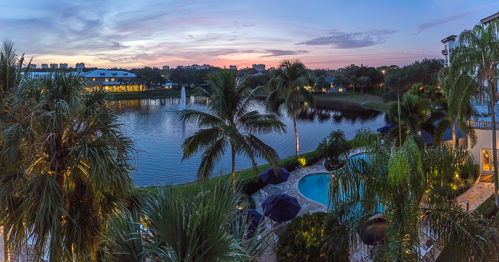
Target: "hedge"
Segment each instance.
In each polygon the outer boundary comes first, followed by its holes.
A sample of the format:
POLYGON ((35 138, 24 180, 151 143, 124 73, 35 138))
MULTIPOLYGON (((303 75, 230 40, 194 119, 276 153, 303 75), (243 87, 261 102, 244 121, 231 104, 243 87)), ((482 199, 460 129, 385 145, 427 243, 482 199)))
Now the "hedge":
POLYGON ((325 251, 321 250, 326 238, 325 231, 325 226, 327 214, 323 212, 317 212, 312 214, 308 213, 302 216, 294 218, 290 223, 286 225, 284 232, 280 236, 277 245, 277 261, 292 261, 296 262, 307 261, 315 261, 319 262, 323 261, 327 261, 325 251))

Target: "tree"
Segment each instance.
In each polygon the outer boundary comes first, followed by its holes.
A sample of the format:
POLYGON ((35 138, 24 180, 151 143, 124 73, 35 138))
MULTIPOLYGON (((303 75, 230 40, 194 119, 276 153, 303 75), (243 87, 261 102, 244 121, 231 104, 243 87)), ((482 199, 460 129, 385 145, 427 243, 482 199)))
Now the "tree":
MULTIPOLYGON (((389 109, 388 116, 391 122, 395 122, 399 124, 402 131, 402 137, 399 137, 399 130, 395 128, 391 130, 390 135, 391 138, 396 138, 399 142, 400 146, 406 140, 407 135, 418 135, 425 123, 428 119, 428 114, 430 109, 430 105, 429 101, 418 96, 410 93, 405 93, 402 98, 402 100, 400 103, 400 116, 399 113, 399 104, 392 104, 389 109)), ((432 133, 434 133, 430 130, 424 130, 432 133)))
POLYGON ((116 214, 112 224, 110 224, 112 232, 110 242, 114 242, 117 247, 109 249, 105 261, 143 261, 147 259, 175 262, 182 261, 257 261, 270 244, 267 233, 259 240, 257 236, 261 234, 263 227, 258 227, 254 233, 255 237, 247 238, 249 223, 245 213, 237 212, 242 195, 239 191, 234 194, 231 190, 230 184, 219 183, 209 188, 204 187, 198 192, 183 192, 175 188, 161 189, 148 196, 141 196, 140 206, 138 210, 130 212, 123 211, 116 214))
POLYGON ((284 97, 286 111, 288 115, 293 117, 294 129, 296 141, 296 158, 299 159, 299 143, 296 119, 297 114, 300 109, 300 105, 301 99, 311 107, 315 107, 315 99, 312 94, 308 91, 307 87, 312 87, 315 83, 314 77, 299 60, 284 60, 278 69, 273 71, 273 73, 267 85, 271 91, 267 99, 267 104, 268 108, 274 108, 281 98, 284 97))
POLYGON ((103 225, 109 215, 117 209, 133 188, 131 173, 132 168, 127 162, 134 151, 133 142, 123 134, 121 128, 104 91, 96 90, 89 93, 85 92, 83 80, 78 74, 54 73, 44 77, 29 80, 23 83, 5 98, 9 108, 0 127, 0 164, 2 171, 0 182, 0 220, 4 229, 4 238, 7 248, 16 251, 23 245, 28 237, 35 239, 34 252, 42 257, 48 249, 51 261, 93 260, 99 248, 103 225))
POLYGON ((371 85, 371 80, 370 78, 366 76, 363 76, 358 78, 357 83, 359 83, 361 90, 363 90, 369 88, 371 85))
POLYGON ((340 156, 348 157, 347 152, 350 148, 350 146, 347 140, 343 131, 339 129, 331 132, 328 137, 324 138, 321 142, 317 147, 316 151, 315 151, 319 159, 324 159, 331 162, 338 162, 340 156))
POLYGON ((339 76, 335 76, 333 79, 333 84, 335 87, 339 87, 342 83, 341 82, 341 76, 337 75, 339 76))
POLYGON ((353 76, 350 77, 350 79, 352 83, 353 87, 353 91, 355 92, 355 88, 357 83, 357 77, 353 75, 353 76))
MULTIPOLYGON (((18 57, 16 53, 16 49, 12 41, 6 40, 5 39, 0 48, 0 98, 2 99, 6 96, 10 89, 14 88, 19 85, 23 78, 22 71, 24 64, 24 54, 18 57)), ((30 69, 31 59, 26 66, 25 76, 27 76, 30 69)))
MULTIPOLYGON (((465 131, 468 136, 468 139, 471 143, 471 147, 474 147, 477 141, 477 137, 473 128, 469 125, 468 120, 471 119, 473 110, 470 104, 466 107, 461 108, 450 105, 450 101, 454 101, 457 95, 454 91, 462 88, 458 85, 466 85, 471 82, 471 76, 465 74, 461 74, 457 77, 449 74, 450 68, 446 67, 440 70, 439 75, 439 87, 441 88, 441 92, 445 95, 446 99, 436 99, 437 103, 436 108, 440 108, 444 112, 444 116, 449 124, 452 128, 452 136, 453 144, 456 144, 456 122, 461 130, 465 131), (458 114, 462 115, 458 119, 458 114)), ((444 131, 442 129, 442 137, 444 131)))
POLYGON ((319 76, 316 82, 316 86, 315 84, 314 89, 317 91, 322 91, 322 87, 323 88, 325 82, 327 82, 324 76, 322 75, 320 76, 319 76))
POLYGON ((439 242, 444 245, 448 244, 460 247, 455 251, 462 257, 472 261, 484 261, 490 255, 489 251, 495 248, 494 244, 499 238, 499 231, 489 223, 477 215, 464 210, 455 202, 454 197, 447 197, 441 194, 453 185, 448 183, 458 174, 473 172, 473 159, 467 149, 443 146, 431 148, 419 147, 414 140, 408 139, 403 146, 392 150, 392 143, 382 138, 378 133, 368 130, 364 130, 357 133, 353 141, 353 147, 361 146, 367 149, 366 160, 350 161, 346 167, 336 173, 330 184, 330 202, 333 206, 327 225, 328 235, 328 247, 333 251, 347 249, 356 242, 356 237, 365 227, 365 221, 381 210, 387 221, 384 236, 384 243, 378 244, 384 252, 374 259, 378 261, 420 261, 420 229, 428 225, 438 237, 439 242))
POLYGON ((471 76, 471 80, 464 84, 457 85, 449 91, 449 102, 452 107, 456 107, 458 111, 457 114, 458 119, 463 119, 467 116, 464 113, 469 107, 471 100, 477 93, 481 94, 483 89, 486 88, 489 96, 490 109, 492 110, 491 116, 492 124, 492 140, 494 173, 495 197, 496 206, 499 208, 499 200, 498 189, 499 191, 498 178, 496 124, 494 108, 495 104, 495 97, 498 82, 497 75, 497 68, 499 61, 499 42, 497 42, 499 26, 499 21, 493 20, 487 25, 481 24, 477 25, 471 30, 465 30, 460 35, 460 46, 455 49, 451 55, 451 68, 449 74, 456 79, 460 75, 466 75, 471 76))
POLYGON ((423 59, 423 60, 415 62, 402 68, 397 68, 395 67, 385 71, 384 84, 389 90, 384 97, 385 100, 395 100, 402 95, 415 83, 421 83, 425 85, 437 86, 438 80, 438 73, 441 68, 443 68, 443 59, 423 59))
POLYGON ((278 156, 276 151, 264 143, 253 134, 264 134, 272 132, 285 132, 285 126, 274 114, 261 114, 251 108, 255 98, 254 92, 259 89, 252 90, 245 84, 246 78, 236 78, 238 72, 223 69, 208 76, 207 82, 211 88, 210 92, 201 88, 197 89, 200 94, 210 99, 209 113, 193 110, 183 110, 180 117, 181 121, 196 121, 201 129, 192 136, 186 139, 182 145, 183 153, 183 160, 191 157, 199 151, 204 150, 197 174, 198 179, 204 180, 208 178, 215 165, 221 158, 227 148, 231 150, 232 166, 232 181, 235 189, 236 178, 235 173, 236 167, 235 158, 238 153, 246 156, 252 161, 255 175, 259 172, 254 158, 263 158, 275 166, 278 156))

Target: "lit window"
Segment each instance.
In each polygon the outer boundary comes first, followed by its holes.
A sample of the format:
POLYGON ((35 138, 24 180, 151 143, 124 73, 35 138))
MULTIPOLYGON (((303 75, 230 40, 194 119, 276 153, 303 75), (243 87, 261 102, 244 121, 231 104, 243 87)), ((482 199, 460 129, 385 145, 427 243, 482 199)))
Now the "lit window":
POLYGON ((111 78, 111 81, 114 82, 115 81, 114 78, 111 78))
POLYGON ((105 78, 105 82, 108 82, 108 78, 105 78))
POLYGON ((92 81, 96 81, 94 77, 92 80, 92 81))

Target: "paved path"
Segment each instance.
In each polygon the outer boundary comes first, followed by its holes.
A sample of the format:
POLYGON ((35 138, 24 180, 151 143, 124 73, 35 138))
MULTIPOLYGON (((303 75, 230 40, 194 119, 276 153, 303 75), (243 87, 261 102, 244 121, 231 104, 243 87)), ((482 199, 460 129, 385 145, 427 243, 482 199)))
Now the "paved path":
POLYGON ((494 193, 494 184, 489 182, 483 182, 479 181, 471 188, 467 191, 461 195, 457 197, 457 203, 461 205, 466 211, 468 205, 462 202, 464 201, 469 202, 469 211, 473 211, 489 197, 494 193))

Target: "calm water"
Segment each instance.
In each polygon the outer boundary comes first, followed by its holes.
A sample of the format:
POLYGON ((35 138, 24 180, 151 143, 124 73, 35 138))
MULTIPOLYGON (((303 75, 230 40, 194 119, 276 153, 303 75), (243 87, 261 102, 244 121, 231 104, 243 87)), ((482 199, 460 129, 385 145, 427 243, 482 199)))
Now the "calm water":
MULTIPOLYGON (((196 180, 195 175, 201 159, 201 152, 191 158, 181 162, 182 156, 181 145, 186 138, 194 134, 199 129, 195 123, 184 123, 178 120, 180 98, 167 98, 165 99, 149 99, 118 101, 119 113, 119 119, 123 123, 126 134, 132 138, 141 152, 138 157, 133 163, 137 169, 134 178, 135 186, 147 186, 184 183, 196 180)), ((348 139, 353 138, 356 130, 365 127, 375 129, 385 125, 384 114, 376 111, 367 111, 360 113, 355 113, 332 110, 318 110, 314 113, 309 110, 299 114, 298 129, 300 145, 300 152, 307 152, 315 149, 320 141, 332 131, 339 129, 344 131, 348 139)), ((258 136, 261 140, 274 148, 282 159, 295 154, 295 142, 292 119, 282 114, 281 119, 287 126, 287 134, 281 134, 275 133, 258 136)), ((230 172, 231 159, 228 149, 225 155, 215 169, 214 174, 230 172)), ((206 111, 206 100, 192 96, 188 98, 189 103, 188 108, 202 111, 206 111)), ((236 170, 251 167, 251 162, 243 156, 237 156, 236 161, 236 170)), ((259 102, 254 106, 257 111, 265 112, 263 102, 259 102)), ((257 163, 261 164, 265 161, 258 158, 257 163)))

